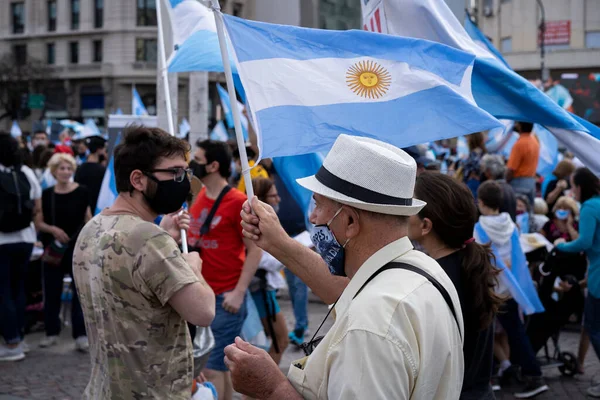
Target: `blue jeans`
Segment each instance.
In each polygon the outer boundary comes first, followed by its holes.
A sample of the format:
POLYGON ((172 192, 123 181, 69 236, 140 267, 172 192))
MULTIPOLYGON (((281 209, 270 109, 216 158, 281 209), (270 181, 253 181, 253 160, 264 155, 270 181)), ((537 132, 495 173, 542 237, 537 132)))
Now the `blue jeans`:
POLYGON ((518 305, 515 300, 511 298, 504 303, 498 312, 497 317, 507 334, 511 352, 511 358, 514 363, 521 366, 522 370, 524 376, 535 377, 542 376, 541 369, 530 341, 526 333, 525 328, 519 316, 518 305))
POLYGON ((26 298, 25 287, 25 282, 29 260, 34 245, 30 243, 14 243, 10 244, 0 245, 0 329, 7 344, 17 344, 22 342, 25 317, 26 298))
POLYGON ((533 208, 534 201, 536 193, 536 185, 534 177, 522 177, 516 178, 510 181, 510 184, 517 195, 521 194, 526 196, 529 200, 530 206, 533 208))
POLYGON ((308 302, 308 288, 305 283, 301 280, 288 269, 285 269, 285 274, 289 289, 289 293, 292 303, 295 320, 295 330, 300 330, 304 331, 308 326, 308 318, 307 314, 308 302))
POLYGON ((584 326, 588 334, 596 355, 600 358, 600 299, 593 297, 589 292, 585 301, 584 318, 584 326))
POLYGON ((215 346, 210 353, 206 368, 227 373, 228 369, 224 362, 224 348, 229 345, 234 343, 236 337, 240 335, 245 320, 247 316, 246 298, 245 297, 238 312, 234 314, 223 309, 224 294, 220 294, 215 296, 216 302, 216 310, 215 317, 211 325, 211 329, 215 339, 215 346))

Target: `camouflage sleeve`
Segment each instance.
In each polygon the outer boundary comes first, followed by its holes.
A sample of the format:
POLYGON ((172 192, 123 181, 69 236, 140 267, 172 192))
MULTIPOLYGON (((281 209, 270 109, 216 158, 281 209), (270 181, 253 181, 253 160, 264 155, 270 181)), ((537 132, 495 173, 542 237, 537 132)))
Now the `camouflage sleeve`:
POLYGON ((139 265, 139 274, 144 283, 158 299, 162 305, 165 305, 174 294, 185 286, 192 283, 199 282, 198 278, 190 267, 183 258, 179 249, 176 243, 166 232, 163 231, 150 237, 141 249, 138 255, 139 265))

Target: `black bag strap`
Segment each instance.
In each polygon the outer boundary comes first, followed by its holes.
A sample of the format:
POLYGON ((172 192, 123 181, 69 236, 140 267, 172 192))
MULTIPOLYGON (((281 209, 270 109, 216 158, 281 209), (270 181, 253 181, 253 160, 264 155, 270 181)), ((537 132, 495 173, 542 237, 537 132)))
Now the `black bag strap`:
MULTIPOLYGON (((379 269, 368 278, 353 297, 354 300, 368 283, 373 280, 376 276, 385 271, 392 269, 403 269, 411 271, 420 275, 429 280, 432 284, 440 293, 446 302, 456 322, 459 333, 462 339, 462 334, 456 312, 450 296, 447 291, 435 278, 425 271, 420 268, 405 263, 395 262, 390 262, 379 269)), ((339 297, 329 310, 322 322, 315 332, 311 340, 306 344, 302 345, 307 347, 316 342, 315 347, 322 338, 323 337, 317 338, 317 334, 334 308, 339 300, 339 297)), ((308 351, 304 349, 306 353, 308 351)))
POLYGON ((51 213, 52 225, 55 226, 56 226, 56 220, 55 201, 55 190, 53 187, 51 190, 51 213))
POLYGON ((200 235, 203 236, 209 232, 211 225, 212 220, 221 202, 225 196, 232 188, 232 187, 228 185, 223 188, 221 192, 215 201, 205 221, 200 230, 200 235))
POLYGON ((460 335, 462 335, 459 322, 451 297, 445 288, 432 276, 427 272, 422 269, 409 264, 396 262, 391 262, 382 267, 369 277, 365 283, 361 287, 354 296, 353 299, 359 294, 368 283, 378 275, 383 272, 390 269, 402 269, 411 271, 425 277, 441 294, 448 306, 456 322, 460 335))

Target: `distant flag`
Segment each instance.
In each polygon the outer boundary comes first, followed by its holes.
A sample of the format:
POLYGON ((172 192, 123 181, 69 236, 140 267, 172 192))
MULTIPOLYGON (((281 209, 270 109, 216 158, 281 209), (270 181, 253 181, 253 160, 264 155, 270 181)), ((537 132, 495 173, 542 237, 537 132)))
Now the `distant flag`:
MULTIPOLYGON (((114 169, 114 152, 110 157, 104 176, 98 197, 96 209, 94 215, 100 213, 104 208, 111 207, 118 196, 118 192, 116 187, 116 183, 114 169)), ((115 146, 119 144, 121 137, 120 132, 115 142, 115 146)))
MULTIPOLYGON (((173 30, 173 39, 175 50, 168 61, 168 72, 208 71, 213 72, 224 72, 214 16, 211 10, 196 0, 170 0, 166 2, 169 13, 173 30)), ((233 74, 237 73, 236 66, 232 63, 233 74)))
POLYGON ((115 115, 123 115, 123 112, 121 108, 118 108, 115 113, 115 115))
POLYGON ((191 127, 189 123, 186 118, 183 118, 183 119, 179 125, 179 138, 184 138, 187 136, 191 129, 191 127))
POLYGON ((457 138, 457 154, 458 158, 463 159, 465 159, 469 157, 469 153, 470 153, 467 141, 465 137, 466 136, 461 136, 457 138))
POLYGON ((134 85, 132 88, 132 114, 135 115, 148 115, 148 111, 143 103, 141 98, 138 92, 135 87, 134 85))
POLYGON ((71 130, 77 133, 81 132, 83 130, 84 126, 82 123, 72 120, 67 119, 63 119, 63 120, 58 121, 63 127, 71 130))
POLYGON ((218 121, 216 125, 214 127, 210 134, 210 139, 212 140, 224 142, 228 140, 229 138, 228 132, 223 121, 218 121))
POLYGON ((89 118, 84 121, 84 123, 85 127, 96 136, 101 136, 102 134, 100 130, 92 118, 89 118))
MULTIPOLYGON (((224 115, 228 128, 233 129, 234 127, 234 121, 230 98, 227 90, 224 89, 221 85, 217 83, 217 89, 220 97, 224 115)), ((245 141, 248 141, 248 120, 242 113, 245 107, 243 104, 236 99, 240 113, 240 121, 241 123, 245 141)))
POLYGON ((10 132, 12 137, 16 138, 22 136, 22 132, 16 120, 13 120, 10 132))
POLYGON ((430 40, 448 45, 475 55, 471 79, 473 95, 477 105, 497 118, 531 122, 543 125, 586 165, 596 173, 600 172, 600 128, 583 122, 580 118, 567 112, 529 82, 507 67, 506 63, 498 59, 497 53, 477 44, 474 40, 481 41, 481 35, 474 35, 475 29, 469 29, 472 39, 444 1, 436 0, 382 0, 362 3, 364 22, 374 6, 380 6, 384 8, 385 25, 389 34, 430 40))
POLYGON ((429 41, 394 37, 361 31, 332 31, 285 26, 245 20, 224 14, 224 19, 237 61, 238 70, 252 110, 261 158, 312 153, 328 150, 340 133, 376 138, 400 147, 473 133, 499 126, 499 122, 486 112, 477 107, 471 95, 470 75, 475 57, 471 54, 429 41))

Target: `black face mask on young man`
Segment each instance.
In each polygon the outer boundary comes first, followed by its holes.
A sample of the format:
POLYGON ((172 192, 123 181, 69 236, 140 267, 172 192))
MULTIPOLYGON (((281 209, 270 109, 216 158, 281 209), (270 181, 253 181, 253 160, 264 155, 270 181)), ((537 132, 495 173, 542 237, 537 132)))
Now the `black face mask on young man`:
POLYGON ((201 164, 195 161, 196 160, 191 160, 189 164, 189 166, 192 171, 193 175, 197 177, 199 179, 201 179, 207 176, 208 174, 206 170, 206 164, 201 164))
POLYGON ((186 200, 191 188, 189 179, 186 177, 180 182, 175 181, 174 179, 160 180, 148 173, 144 174, 156 183, 156 189, 153 197, 149 197, 146 193, 142 192, 143 195, 152 210, 159 215, 170 214, 180 209, 186 200))

